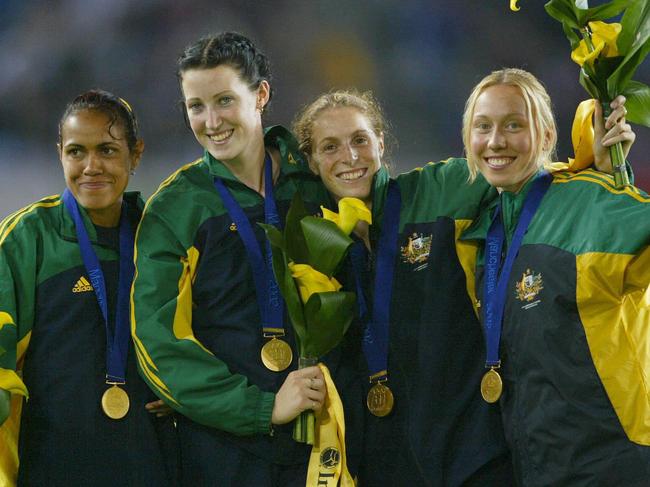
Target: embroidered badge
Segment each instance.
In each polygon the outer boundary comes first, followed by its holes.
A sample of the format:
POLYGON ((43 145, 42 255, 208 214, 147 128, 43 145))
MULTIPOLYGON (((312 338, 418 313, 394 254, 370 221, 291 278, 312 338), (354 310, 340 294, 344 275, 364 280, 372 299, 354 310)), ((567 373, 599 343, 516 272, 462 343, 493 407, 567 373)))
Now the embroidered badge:
POLYGON ((516 295, 517 299, 527 304, 521 307, 527 309, 536 305, 541 301, 536 299, 543 287, 542 273, 536 274, 529 269, 527 269, 525 273, 522 274, 521 280, 516 283, 516 295))
POLYGON ((298 163, 297 162, 291 153, 289 153, 287 158, 289 163, 294 165, 298 163))
POLYGON ((423 269, 428 265, 427 261, 429 256, 431 247, 432 235, 426 236, 426 237, 422 234, 413 233, 408 239, 406 245, 400 247, 402 261, 411 264, 416 264, 419 266, 414 270, 419 270, 423 269))
POLYGON ((233 222, 232 222, 229 227, 230 231, 235 232, 237 231, 237 227, 235 223, 233 222))
POLYGON ((72 291, 73 293, 77 293, 93 291, 94 290, 92 286, 85 277, 81 276, 78 280, 74 286, 73 285, 72 291))

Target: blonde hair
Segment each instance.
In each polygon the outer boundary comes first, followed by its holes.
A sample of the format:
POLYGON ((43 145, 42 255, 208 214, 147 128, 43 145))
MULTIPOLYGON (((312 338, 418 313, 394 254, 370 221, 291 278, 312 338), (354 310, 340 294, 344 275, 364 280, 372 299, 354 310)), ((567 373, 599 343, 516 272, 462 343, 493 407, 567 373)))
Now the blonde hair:
POLYGON ((475 106, 479 97, 487 88, 498 85, 506 85, 515 87, 520 90, 526 106, 528 118, 530 122, 531 146, 531 159, 535 160, 539 168, 550 164, 555 156, 557 137, 557 130, 550 97, 543 85, 535 76, 525 70, 514 68, 505 68, 494 72, 484 78, 475 86, 466 103, 463 118, 462 136, 470 174, 470 181, 474 180, 478 172, 478 166, 475 155, 471 151, 470 139, 475 106))
POLYGON ((292 130, 296 137, 301 151, 310 157, 313 149, 313 126, 315 121, 322 112, 329 109, 345 107, 357 108, 368 120, 374 133, 379 137, 383 135, 385 142, 385 159, 388 152, 389 125, 378 102, 370 91, 362 92, 355 90, 336 90, 321 95, 315 100, 301 109, 293 121, 292 130))

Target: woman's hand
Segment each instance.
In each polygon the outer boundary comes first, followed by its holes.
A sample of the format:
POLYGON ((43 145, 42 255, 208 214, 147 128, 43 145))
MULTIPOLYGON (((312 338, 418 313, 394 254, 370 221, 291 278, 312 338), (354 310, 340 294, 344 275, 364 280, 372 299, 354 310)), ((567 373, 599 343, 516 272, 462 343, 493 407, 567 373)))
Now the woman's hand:
POLYGON ((158 417, 162 417, 167 416, 173 413, 175 411, 162 400, 158 400, 156 401, 150 402, 145 405, 145 407, 149 413, 154 414, 158 417))
POLYGON ((0 389, 0 426, 4 423, 9 416, 11 407, 11 392, 3 389, 0 389))
POLYGON ((286 424, 298 416, 301 412, 311 409, 315 411, 320 411, 324 403, 326 395, 326 389, 323 374, 317 366, 313 366, 291 372, 287 377, 285 381, 276 395, 271 420, 272 424, 286 424))
POLYGON ((594 148, 593 146, 595 165, 597 170, 611 174, 613 170, 609 151, 609 147, 612 146, 618 142, 622 142, 623 153, 626 158, 636 137, 630 125, 626 123, 625 116, 627 111, 624 105, 626 100, 621 94, 613 100, 610 105, 612 111, 607 120, 603 120, 603 111, 600 103, 596 101, 594 116, 594 148))

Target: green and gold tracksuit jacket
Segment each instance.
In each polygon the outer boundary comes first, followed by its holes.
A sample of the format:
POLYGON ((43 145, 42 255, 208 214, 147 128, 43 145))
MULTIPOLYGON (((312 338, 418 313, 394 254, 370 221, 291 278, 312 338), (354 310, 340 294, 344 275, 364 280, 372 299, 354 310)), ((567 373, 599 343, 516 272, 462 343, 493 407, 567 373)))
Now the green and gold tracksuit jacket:
MULTIPOLYGON (((178 424, 182 450, 184 478, 188 481, 218 481, 219 450, 243 450, 271 463, 290 465, 307 464, 310 448, 291 439, 291 424, 277 428, 271 437, 271 416, 275 395, 290 371, 296 369, 298 356, 290 322, 285 315, 285 340, 292 346, 294 359, 288 370, 278 373, 266 369, 260 360, 260 350, 267 340, 262 335, 261 320, 251 266, 243 242, 214 185, 214 177, 221 178, 248 217, 261 248, 267 248, 264 232, 256 222, 264 222, 264 202, 262 196, 236 179, 226 167, 206 152, 203 158, 180 169, 165 181, 147 203, 136 239, 136 274, 133 287, 132 330, 142 375, 158 395, 183 415, 178 424)), ((281 127, 272 127, 265 133, 265 144, 278 149, 281 156, 281 172, 273 191, 282 222, 296 191, 300 193, 308 209, 316 213, 329 198, 325 189, 303 159, 291 134, 281 127)), ((337 361, 328 364, 336 381, 337 361)))
MULTIPOLYGON (((17 478, 19 485, 56 486, 81 485, 106 486, 122 485, 143 486, 173 486, 177 457, 175 430, 172 417, 157 418, 145 410, 145 404, 157 399, 139 376, 132 345, 128 352, 125 388, 132 404, 126 417, 118 421, 107 418, 100 408, 102 395, 106 389, 106 332, 104 319, 81 256, 73 220, 65 209, 62 199, 58 195, 43 199, 9 216, 0 226, 0 388, 12 392, 12 414, 0 429, 0 485, 13 485, 17 478)), ((119 270, 119 230, 95 227, 80 207, 88 233, 101 264, 106 284, 110 325, 114 322, 119 270)), ((130 222, 135 230, 142 208, 142 202, 136 193, 126 193, 130 222)))
MULTIPOLYGON (((648 486, 650 474, 650 351, 650 197, 635 188, 615 189, 611 177, 590 170, 574 174, 562 172, 553 174, 553 181, 526 233, 509 278, 500 349, 504 390, 500 401, 508 443, 511 447, 518 484, 524 486, 648 486)), ((500 197, 507 242, 511 240, 530 182, 519 194, 503 192, 500 197)), ((496 201, 462 237, 467 242, 484 242, 496 201)), ((477 292, 482 295, 482 266, 478 269, 477 292)))
MULTIPOLYGON (((485 357, 485 348, 481 328, 472 303, 474 292, 474 270, 477 247, 473 242, 460 242, 458 238, 480 212, 480 208, 496 197, 496 193, 482 178, 475 184, 469 186, 467 165, 465 159, 451 159, 442 163, 431 164, 396 177, 402 199, 389 328, 388 385, 394 393, 395 403, 392 413, 382 419, 366 413, 365 450, 360 479, 365 486, 446 486, 475 485, 500 487, 511 483, 508 455, 498 406, 485 403, 480 396, 480 383, 485 357)), ((376 244, 380 231, 388 179, 384 170, 377 174, 374 193, 371 239, 376 244)))

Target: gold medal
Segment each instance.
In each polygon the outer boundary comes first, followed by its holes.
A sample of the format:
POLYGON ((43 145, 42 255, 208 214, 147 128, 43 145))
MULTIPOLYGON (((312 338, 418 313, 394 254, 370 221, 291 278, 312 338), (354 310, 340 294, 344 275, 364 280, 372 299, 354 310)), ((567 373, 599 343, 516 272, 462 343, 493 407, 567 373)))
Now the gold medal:
POLYGON ((495 403, 501 396, 503 389, 503 382, 498 372, 493 368, 485 373, 481 381, 480 390, 481 388, 481 394, 484 400, 489 403, 495 403))
POLYGON ((292 362, 293 356, 291 348, 286 342, 275 337, 272 338, 272 339, 265 343, 261 350, 261 359, 263 363, 269 370, 277 372, 287 369, 292 362))
POLYGON ((130 405, 130 400, 125 390, 115 385, 112 386, 103 393, 101 402, 104 413, 111 419, 122 419, 128 412, 130 405))
POLYGON ((371 387, 367 395, 367 407, 372 414, 378 417, 383 417, 387 415, 392 411, 394 403, 394 399, 391 389, 380 382, 378 382, 371 387))

